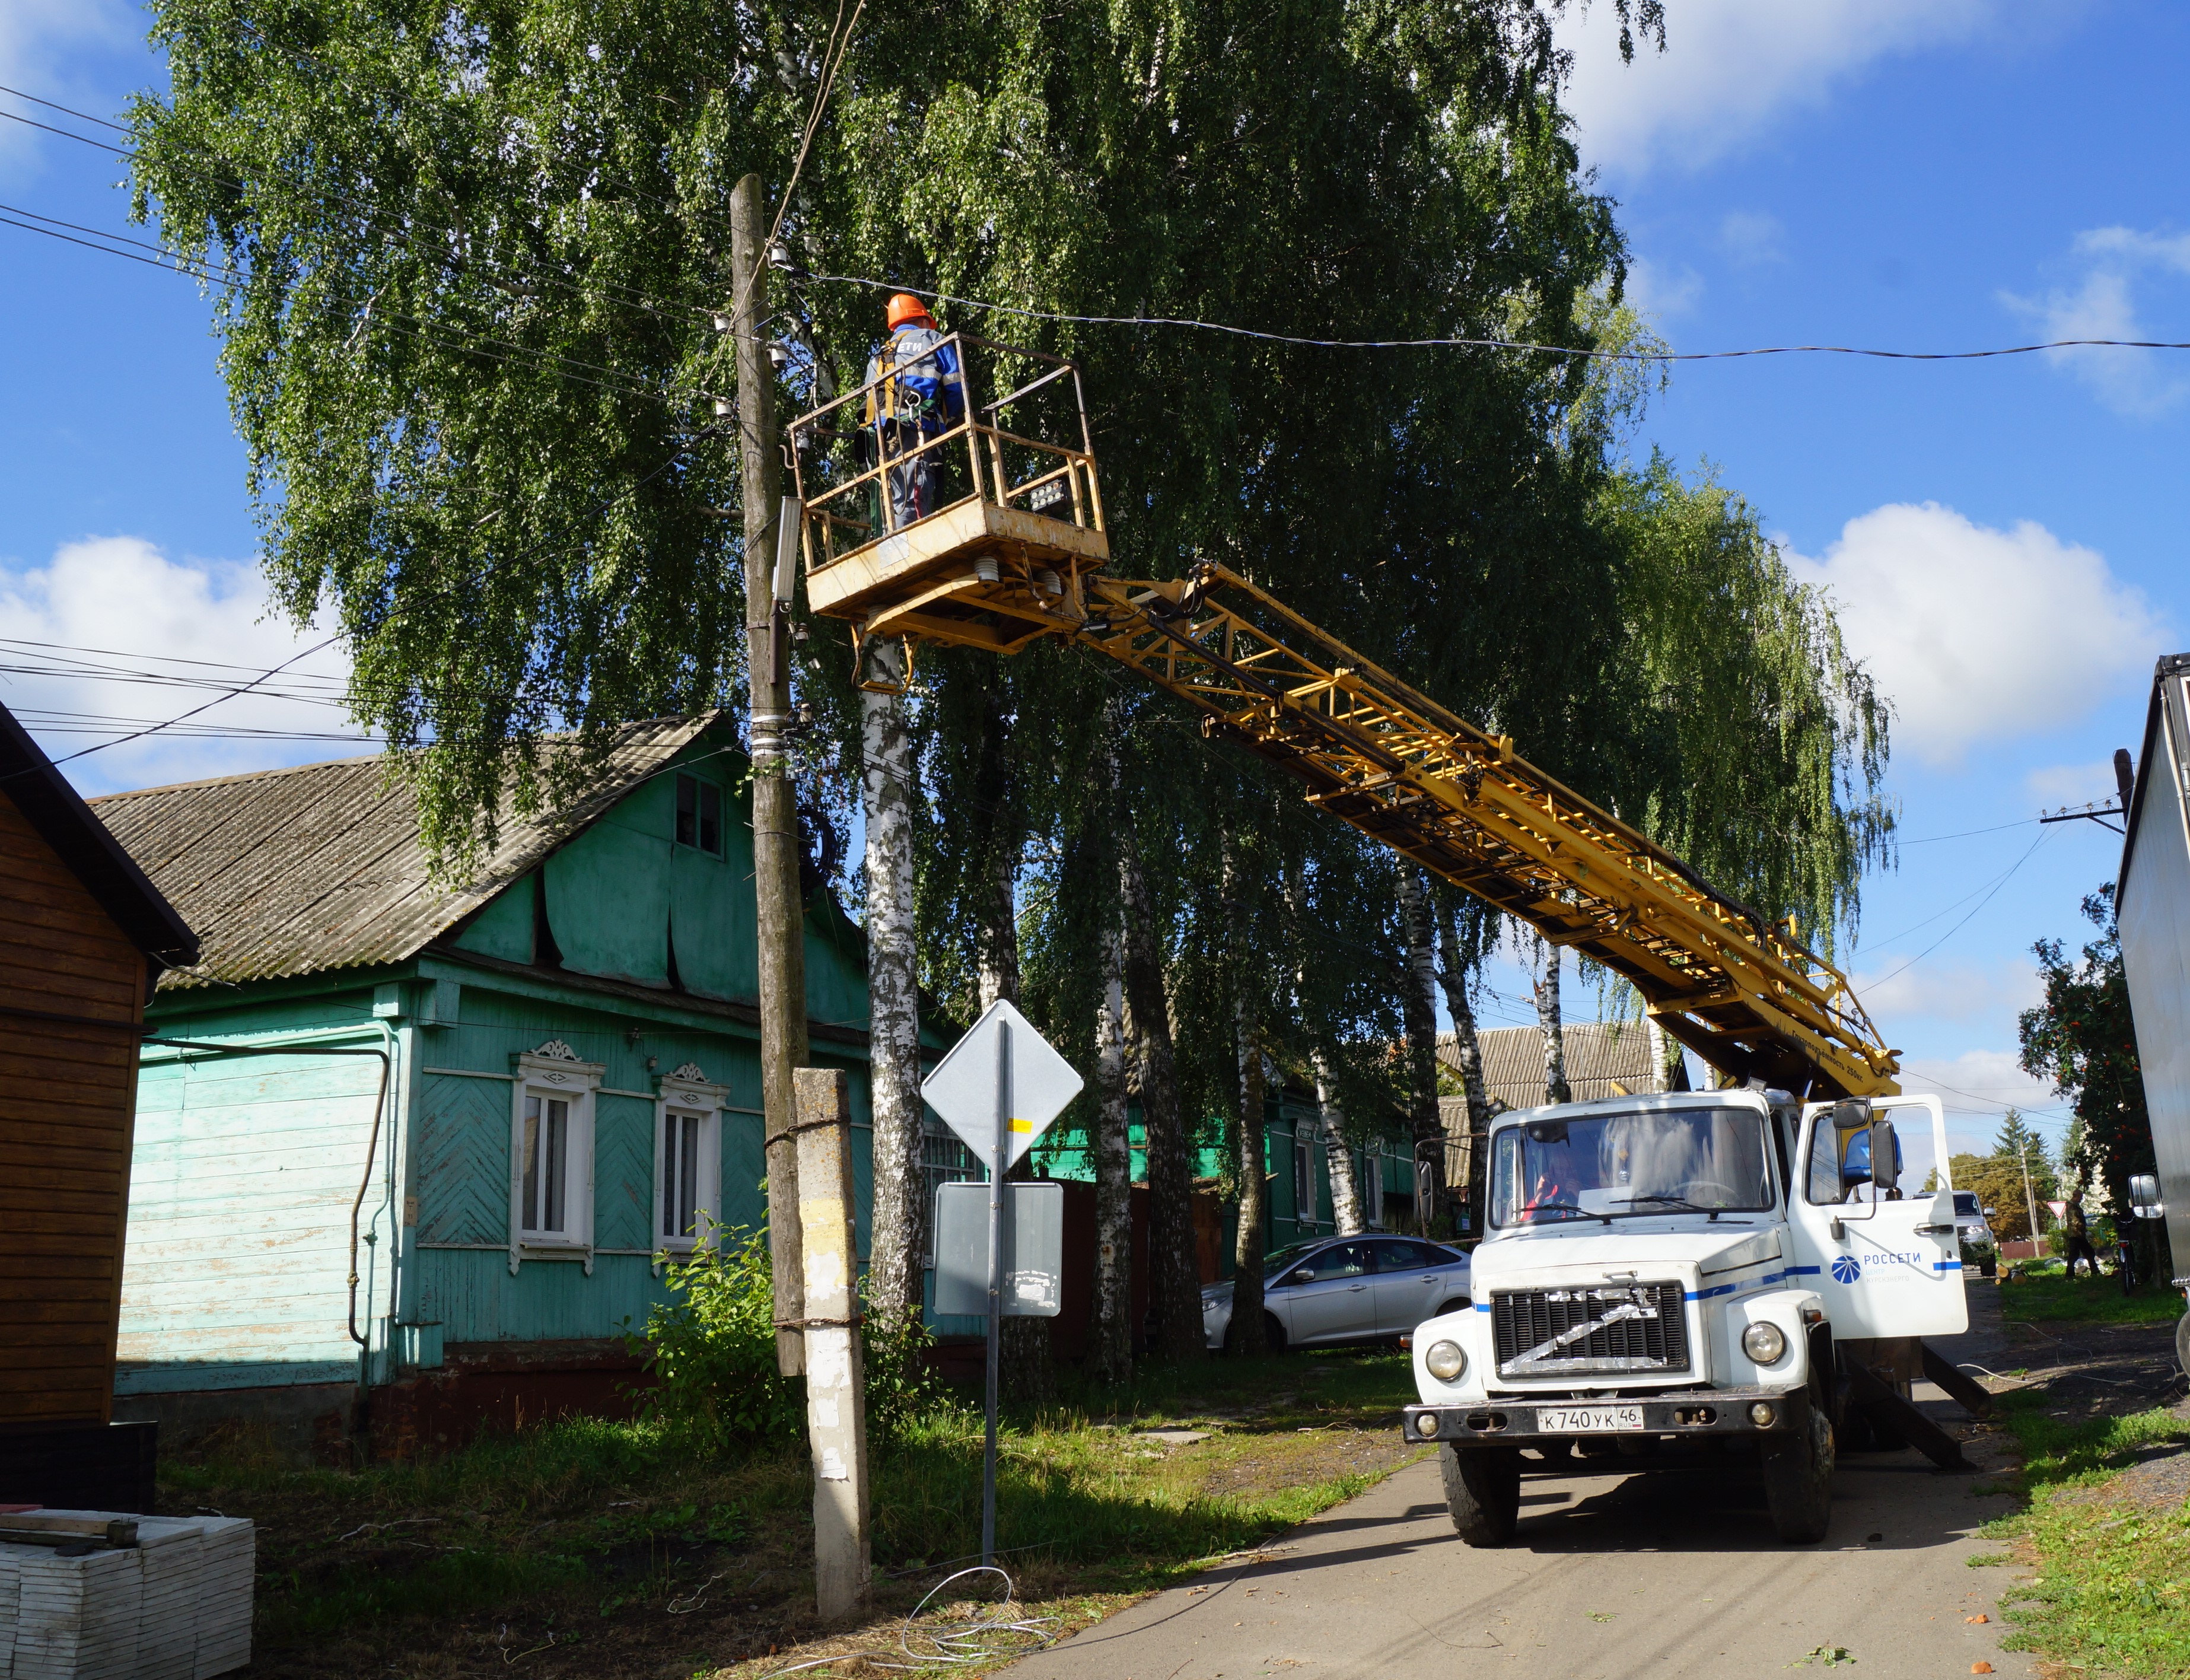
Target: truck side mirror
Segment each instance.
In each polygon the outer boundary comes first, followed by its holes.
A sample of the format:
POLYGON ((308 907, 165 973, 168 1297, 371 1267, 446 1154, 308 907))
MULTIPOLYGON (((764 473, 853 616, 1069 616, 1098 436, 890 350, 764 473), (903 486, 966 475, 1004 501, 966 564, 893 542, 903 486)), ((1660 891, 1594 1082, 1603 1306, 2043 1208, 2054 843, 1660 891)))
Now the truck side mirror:
POLYGON ((1875 1197, 1886 1197, 1897 1190, 1902 1164, 1898 1138, 1891 1121, 1883 1117, 1873 1119, 1869 1128, 1871 1177, 1875 1197))
POLYGON ((1833 1104, 1832 1121, 1836 1130, 1845 1132, 1866 1129, 1870 1126, 1872 1111, 1869 1099, 1866 1098, 1850 1098, 1838 1100, 1833 1104))
POLYGON ((2165 1212, 2158 1180, 2153 1175, 2138 1174, 2131 1177, 2129 1183, 2129 1192, 2134 1216, 2140 1219, 2158 1219, 2164 1217, 2165 1212))

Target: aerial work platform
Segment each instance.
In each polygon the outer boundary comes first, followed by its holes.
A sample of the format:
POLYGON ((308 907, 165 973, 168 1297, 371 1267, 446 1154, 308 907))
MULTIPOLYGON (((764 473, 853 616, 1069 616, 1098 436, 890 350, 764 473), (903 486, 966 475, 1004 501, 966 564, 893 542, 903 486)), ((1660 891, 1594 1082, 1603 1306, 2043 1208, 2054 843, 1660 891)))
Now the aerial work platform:
POLYGON ((1077 367, 1068 360, 953 332, 928 350, 922 365, 954 354, 963 381, 964 411, 931 433, 884 410, 896 368, 801 417, 792 426, 792 470, 802 510, 802 548, 809 610, 852 622, 858 638, 896 637, 1014 652, 1041 636, 1075 633, 1086 619, 1084 575, 1107 565, 1109 548, 1077 367), (938 509, 908 520, 898 505, 917 463, 937 494, 938 509), (1016 364, 1036 372, 1004 395, 983 405, 976 375, 1016 364))

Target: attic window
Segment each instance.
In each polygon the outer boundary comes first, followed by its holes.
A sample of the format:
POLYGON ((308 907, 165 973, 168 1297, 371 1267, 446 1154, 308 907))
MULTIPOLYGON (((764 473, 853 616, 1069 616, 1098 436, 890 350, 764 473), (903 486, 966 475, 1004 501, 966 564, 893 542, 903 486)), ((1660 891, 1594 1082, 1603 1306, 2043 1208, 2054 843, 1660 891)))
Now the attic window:
POLYGON ((692 847, 716 858, 723 855, 721 792, 714 784, 680 773, 676 779, 675 843, 692 847))

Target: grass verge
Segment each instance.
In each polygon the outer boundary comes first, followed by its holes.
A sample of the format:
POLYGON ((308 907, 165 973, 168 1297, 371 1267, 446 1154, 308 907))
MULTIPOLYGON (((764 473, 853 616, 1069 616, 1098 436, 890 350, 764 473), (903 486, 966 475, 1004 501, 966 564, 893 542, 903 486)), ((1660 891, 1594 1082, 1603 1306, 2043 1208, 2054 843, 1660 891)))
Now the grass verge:
POLYGON ((2009 1649, 2039 1650, 2050 1658, 2125 1677, 2178 1677, 2190 1672, 2190 1509, 2176 1489, 2155 1504, 2122 1471, 2157 1448, 2190 1440, 2190 1420, 2167 1408, 2075 1422, 2049 1416, 2042 1393, 2028 1391, 2000 1396, 2000 1419, 2015 1436, 2025 1457, 2020 1477, 2027 1508, 1987 1526, 1985 1535, 2012 1540, 2016 1551, 1972 1562, 2018 1562, 2036 1566, 2034 1578, 2005 1596, 2009 1649))
MULTIPOLYGON (((655 1426, 574 1419, 475 1444, 440 1461, 350 1472, 286 1467, 239 1440, 196 1462, 162 1464, 162 1508, 249 1513, 261 1523, 258 1675, 447 1677, 522 1662, 532 1675, 638 1680, 714 1672, 767 1658, 812 1638, 810 1482, 802 1446, 698 1451, 655 1426)), ((1397 1408, 1412 1394, 1408 1362, 1394 1355, 1308 1355, 1156 1373, 1118 1394, 1092 1394, 1005 1421, 999 1477, 999 1541, 1024 1596, 1075 1626, 1217 1556, 1252 1546, 1367 1487, 1415 1454, 1398 1438, 1397 1408), (1162 1441, 1146 1430, 1206 1431, 1201 1440, 1162 1441)), ((872 1473, 877 1614, 900 1614, 979 1544, 982 1440, 978 1413, 946 1408, 877 1450, 872 1473)))
POLYGON ((2170 1324, 2183 1314, 2183 1297, 2174 1291, 2147 1288, 2125 1296, 2113 1278, 2070 1280, 2057 1270, 2020 1277, 1998 1287, 2001 1309, 2006 1319, 2051 1323, 2170 1324))

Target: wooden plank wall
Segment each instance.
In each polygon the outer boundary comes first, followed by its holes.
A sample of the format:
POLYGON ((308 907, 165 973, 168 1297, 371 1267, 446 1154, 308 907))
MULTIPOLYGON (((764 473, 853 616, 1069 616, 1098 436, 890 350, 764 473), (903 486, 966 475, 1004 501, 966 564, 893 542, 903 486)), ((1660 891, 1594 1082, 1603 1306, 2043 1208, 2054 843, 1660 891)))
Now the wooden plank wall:
MULTIPOLYGON (((159 1367, 158 1388, 218 1388, 339 1379, 358 1357, 348 1331, 349 1213, 365 1169, 380 1070, 372 1057, 252 1056, 150 1060, 143 1078, 120 1339, 126 1393, 147 1390, 138 1365, 159 1367)), ((392 1124, 383 1128, 366 1207, 368 1217, 382 1200, 392 1124)), ((372 1319, 375 1289, 360 1286, 360 1328, 372 1319)), ((372 1274, 377 1254, 360 1247, 360 1270, 372 1274)), ((379 1251, 389 1248, 383 1218, 379 1251)))
POLYGON ((139 1031, 145 961, 68 866, 7 797, 0 796, 0 1341, 9 1351, 0 1365, 0 1424, 110 1420, 118 1297, 125 1234, 139 1031))

